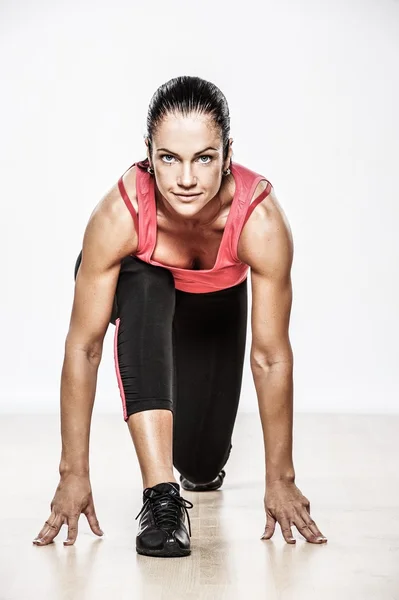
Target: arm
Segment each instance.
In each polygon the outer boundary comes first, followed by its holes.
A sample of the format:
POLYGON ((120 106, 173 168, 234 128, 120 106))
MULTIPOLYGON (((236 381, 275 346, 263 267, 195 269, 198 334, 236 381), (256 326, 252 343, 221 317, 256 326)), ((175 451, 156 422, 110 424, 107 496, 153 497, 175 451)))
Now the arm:
POLYGON ((250 360, 258 401, 264 439, 266 471, 266 491, 264 501, 267 520, 262 539, 270 539, 274 533, 278 521, 286 543, 296 543, 291 530, 293 523, 308 542, 320 544, 327 541, 310 515, 310 502, 296 486, 292 452, 293 406, 293 355, 288 332, 292 301, 291 269, 293 258, 293 241, 289 224, 272 188, 271 193, 257 206, 248 220, 241 234, 239 246, 239 257, 251 267, 252 297, 252 342, 250 360))
POLYGON ((84 235, 82 260, 77 276, 71 318, 65 344, 65 353, 61 378, 61 422, 62 452, 59 470, 61 476, 71 472, 89 475, 89 440, 91 420, 97 381, 97 374, 101 359, 104 337, 108 327, 122 258, 136 251, 137 239, 133 221, 115 186, 104 198, 92 213, 84 235))
POLYGON ((272 189, 271 193, 256 207, 241 233, 239 250, 241 259, 251 267, 252 303, 251 325, 252 329, 252 343, 250 356, 251 368, 256 389, 264 439, 266 474, 267 481, 282 479, 294 482, 295 476, 292 453, 293 406, 293 355, 289 337, 289 324, 292 301, 292 289, 290 273, 293 259, 293 242, 290 227, 272 189))

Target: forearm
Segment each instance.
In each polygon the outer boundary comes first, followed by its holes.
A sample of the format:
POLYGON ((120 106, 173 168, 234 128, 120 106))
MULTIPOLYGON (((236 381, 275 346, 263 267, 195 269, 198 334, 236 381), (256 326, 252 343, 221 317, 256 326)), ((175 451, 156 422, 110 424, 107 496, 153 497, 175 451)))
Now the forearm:
POLYGON ((61 378, 61 425, 62 451, 60 465, 60 475, 70 472, 82 474, 89 474, 89 447, 91 419, 96 389, 99 360, 91 360, 86 352, 79 348, 66 348, 61 378))
POLYGON ((293 436, 293 369, 291 364, 285 363, 277 363, 268 367, 257 366, 252 368, 253 377, 258 399, 258 403, 264 439, 266 476, 266 481, 272 481, 276 479, 295 480, 292 452, 293 436))

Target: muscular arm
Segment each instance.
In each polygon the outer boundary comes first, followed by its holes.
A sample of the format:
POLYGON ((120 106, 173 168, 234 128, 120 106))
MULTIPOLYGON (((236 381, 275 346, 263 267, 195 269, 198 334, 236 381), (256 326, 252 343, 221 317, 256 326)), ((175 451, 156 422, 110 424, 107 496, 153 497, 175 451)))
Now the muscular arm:
POLYGON ((122 259, 136 250, 137 238, 133 221, 115 186, 96 207, 91 216, 84 234, 82 260, 76 279, 74 298, 69 328, 65 343, 65 352, 61 378, 61 423, 62 451, 60 465, 60 475, 70 472, 89 474, 89 440, 91 419, 95 395, 98 369, 101 360, 104 337, 108 327, 122 259))
POLYGON ((277 479, 294 480, 295 476, 292 455, 293 403, 293 356, 289 336, 289 324, 292 301, 291 270, 293 258, 293 242, 290 227, 272 189, 268 197, 256 207, 245 226, 240 238, 239 249, 239 258, 251 267, 252 305, 251 319, 252 331, 252 341, 250 357, 252 373, 257 394, 265 447, 266 478, 270 481, 277 479))

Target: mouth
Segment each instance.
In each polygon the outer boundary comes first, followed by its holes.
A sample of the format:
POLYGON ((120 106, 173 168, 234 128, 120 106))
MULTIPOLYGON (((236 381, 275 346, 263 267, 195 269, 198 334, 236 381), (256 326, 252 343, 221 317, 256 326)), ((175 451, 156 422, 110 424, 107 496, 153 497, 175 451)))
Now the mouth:
POLYGON ((185 200, 193 199, 199 196, 201 194, 199 193, 195 194, 173 194, 180 199, 185 200))

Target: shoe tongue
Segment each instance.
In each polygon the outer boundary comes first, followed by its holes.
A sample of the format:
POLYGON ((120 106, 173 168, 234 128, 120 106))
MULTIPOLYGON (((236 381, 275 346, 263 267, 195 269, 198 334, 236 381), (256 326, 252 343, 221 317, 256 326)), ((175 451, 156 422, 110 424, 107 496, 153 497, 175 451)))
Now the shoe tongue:
POLYGON ((180 491, 180 487, 178 483, 172 482, 164 482, 156 485, 151 488, 161 493, 168 493, 168 492, 172 495, 179 495, 180 491))

